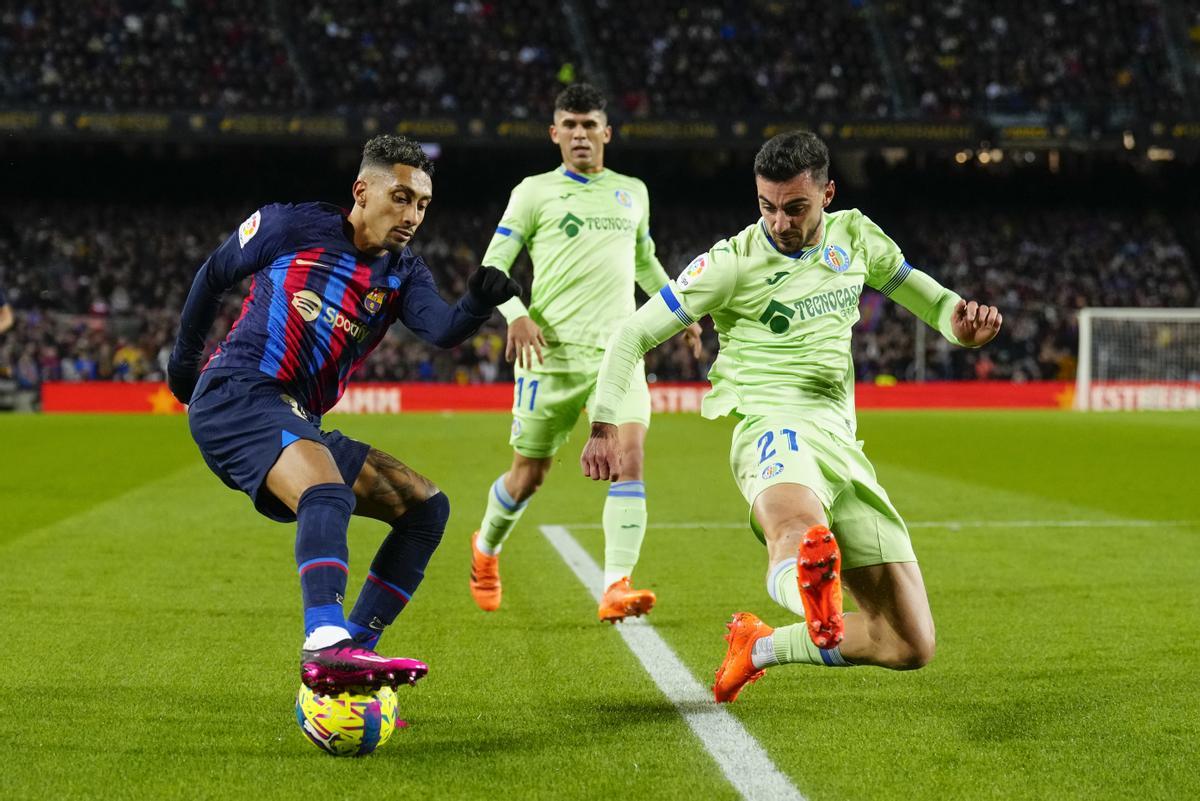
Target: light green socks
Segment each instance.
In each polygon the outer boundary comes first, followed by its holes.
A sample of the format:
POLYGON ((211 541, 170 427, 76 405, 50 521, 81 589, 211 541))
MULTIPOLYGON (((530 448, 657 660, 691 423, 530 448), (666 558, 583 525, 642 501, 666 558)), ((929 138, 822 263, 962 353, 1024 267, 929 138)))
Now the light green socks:
POLYGON ((797 561, 795 557, 781 561, 773 568, 767 578, 767 591, 771 598, 777 603, 801 618, 806 617, 801 598, 797 578, 797 561))
POLYGON ((756 667, 765 667, 776 664, 800 663, 834 667, 852 667, 841 655, 839 648, 821 649, 813 643, 803 619, 805 614, 797 581, 797 560, 793 558, 778 563, 771 571, 767 579, 767 591, 774 601, 801 618, 799 623, 775 629, 774 633, 756 642, 751 656, 756 667))
POLYGON ((612 483, 604 507, 602 518, 605 541, 605 558, 604 581, 605 588, 624 577, 631 575, 638 560, 647 522, 647 514, 644 481, 630 481, 612 483))
POLYGON ((802 622, 775 629, 772 635, 775 662, 779 664, 799 663, 833 667, 852 667, 841 655, 839 648, 821 649, 813 643, 806 624, 802 622))
POLYGON ((487 555, 494 555, 500 552, 503 543, 523 513, 528 504, 528 500, 519 503, 514 500, 505 488, 503 474, 493 484, 489 493, 487 506, 480 528, 480 536, 476 546, 487 555))

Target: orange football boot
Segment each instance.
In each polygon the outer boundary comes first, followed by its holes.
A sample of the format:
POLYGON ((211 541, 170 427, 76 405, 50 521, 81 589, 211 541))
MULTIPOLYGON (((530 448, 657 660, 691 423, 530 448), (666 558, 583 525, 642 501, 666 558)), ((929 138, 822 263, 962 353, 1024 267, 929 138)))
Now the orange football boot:
POLYGON ((478 530, 472 536, 472 554, 470 580, 470 591, 477 606, 484 611, 495 611, 500 607, 502 590, 498 566, 498 555, 489 556, 479 550, 476 543, 480 534, 478 530))
POLYGON ((725 638, 729 645, 724 660, 716 672, 716 680, 713 688, 715 700, 719 703, 735 701, 744 685, 757 681, 764 675, 765 671, 755 667, 752 661, 752 652, 754 643, 763 637, 771 635, 774 630, 755 615, 747 612, 740 612, 733 615, 726 627, 729 631, 725 638))
POLYGON ((810 637, 819 648, 828 649, 836 647, 844 637, 842 594, 840 580, 840 550, 833 534, 826 526, 813 526, 807 531, 799 548, 797 563, 797 579, 810 637))
POLYGON ((656 602, 656 594, 649 590, 636 590, 632 588, 629 577, 623 577, 609 586, 600 600, 598 611, 598 620, 610 622, 614 624, 628 616, 640 616, 649 612, 656 602))

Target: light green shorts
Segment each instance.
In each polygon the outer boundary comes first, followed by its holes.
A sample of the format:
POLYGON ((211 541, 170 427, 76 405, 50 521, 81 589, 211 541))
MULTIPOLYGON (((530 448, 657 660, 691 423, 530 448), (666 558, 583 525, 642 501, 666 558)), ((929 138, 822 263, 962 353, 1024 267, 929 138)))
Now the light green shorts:
MULTIPOLYGON (((594 407, 597 376, 604 353, 603 349, 567 344, 555 344, 543 351, 544 364, 535 363, 529 368, 515 367, 514 374, 513 422, 510 443, 518 453, 531 458, 542 458, 554 455, 567 440, 583 409, 594 407)), ((618 410, 617 424, 636 422, 648 426, 650 421, 651 403, 643 366, 639 362, 626 396, 618 410)))
MULTIPOLYGON (((735 428, 730 456, 731 468, 740 490, 751 508, 759 494, 773 485, 791 483, 809 487, 821 501, 842 551, 844 569, 885 563, 917 561, 906 526, 878 481, 874 469, 857 443, 848 432, 845 422, 834 416, 800 410, 743 418, 735 428)), ((752 529, 761 540, 764 536, 751 510, 750 519, 752 529)))

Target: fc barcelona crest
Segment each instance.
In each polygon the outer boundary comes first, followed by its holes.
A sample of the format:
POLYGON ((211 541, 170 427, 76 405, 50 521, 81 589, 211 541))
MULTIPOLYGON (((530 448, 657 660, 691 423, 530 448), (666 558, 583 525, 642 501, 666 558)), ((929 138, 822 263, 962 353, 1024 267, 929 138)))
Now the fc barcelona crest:
POLYGON ((368 313, 373 315, 379 312, 382 307, 386 294, 386 290, 382 288, 374 288, 364 297, 363 304, 368 313))

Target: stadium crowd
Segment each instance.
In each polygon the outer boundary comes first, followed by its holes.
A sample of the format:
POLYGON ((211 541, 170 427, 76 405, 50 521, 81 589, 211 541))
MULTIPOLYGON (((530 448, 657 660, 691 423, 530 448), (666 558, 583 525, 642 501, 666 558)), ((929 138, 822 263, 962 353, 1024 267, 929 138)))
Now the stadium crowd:
MULTIPOLYGON (((926 379, 1067 379, 1073 377, 1076 342, 1075 310, 1086 305, 1200 306, 1197 267, 1171 226, 1154 215, 1130 211, 1088 211, 1077 209, 1031 211, 909 211, 880 221, 902 242, 907 258, 962 294, 998 304, 1006 314, 1006 329, 989 350, 976 352, 949 347, 932 331, 926 339, 926 379)), ((161 378, 181 307, 196 269, 247 209, 204 206, 183 209, 113 205, 73 209, 73 226, 66 234, 55 221, 63 219, 62 208, 28 204, 4 210, 0 233, 0 282, 16 312, 16 328, 0 338, 0 376, 12 376, 24 388, 35 388, 44 380, 137 380, 161 378)), ((503 360, 505 324, 498 314, 474 339, 451 351, 438 351, 397 327, 356 376, 360 380, 487 382, 509 379, 512 368, 503 360)), ((854 346, 859 380, 917 379, 916 322, 909 313, 870 290, 864 292, 854 346)), ((501 209, 488 208, 432 214, 413 245, 434 271, 445 296, 458 296, 487 244, 501 209)), ((673 275, 717 239, 737 232, 746 217, 744 211, 662 206, 655 211, 654 230, 662 262, 673 275)), ((676 339, 647 355, 647 372, 655 380, 702 380, 716 353, 715 335, 707 321, 705 354, 698 364, 676 339)), ((218 343, 239 312, 241 295, 231 292, 210 339, 218 343)), ((517 274, 528 287, 528 263, 518 263, 517 274)))
POLYGON ((1200 96, 1200 18, 1183 0, 1017 0, 950 0, 936 4, 907 0, 872 5, 858 0, 807 5, 800 25, 794 5, 778 0, 702 0, 684 5, 607 0, 578 4, 517 0, 402 0, 377 5, 366 0, 242 3, 231 0, 90 0, 85 4, 58 0, 0 0, 0 105, 142 110, 352 110, 422 116, 462 113, 533 119, 546 116, 561 85, 584 79, 611 87, 615 108, 627 116, 693 116, 718 107, 725 113, 795 115, 811 118, 959 118, 970 114, 1043 115, 1053 123, 1127 122, 1132 114, 1173 115, 1200 96), (1171 9, 1177 9, 1183 30, 1177 41, 1167 35, 1171 9))
POLYGON ((1150 116, 1181 113, 1186 100, 1185 77, 1174 74, 1168 55, 1161 4, 1147 0, 1020 0, 1014 3, 991 0, 949 0, 935 5, 915 0, 897 0, 886 5, 890 30, 901 48, 901 60, 923 116, 961 117, 979 111, 1019 115, 1034 112, 1056 116, 1059 122, 1072 113, 1093 119, 1114 112, 1127 123, 1135 113, 1150 116))
POLYGON ((884 117, 891 112, 880 64, 861 9, 850 3, 812 3, 803 10, 804 25, 794 24, 795 8, 778 0, 709 0, 686 4, 648 4, 632 0, 600 0, 587 4, 591 29, 606 58, 605 66, 622 110, 630 115, 689 116, 715 108, 734 113, 805 113, 825 116, 884 117), (635 28, 626 23, 635 17, 640 22, 635 28))

